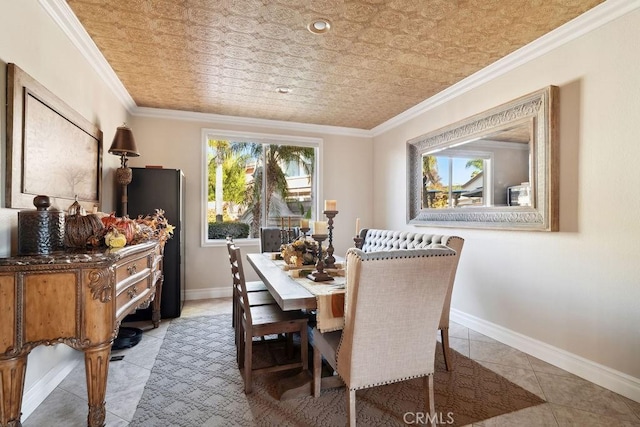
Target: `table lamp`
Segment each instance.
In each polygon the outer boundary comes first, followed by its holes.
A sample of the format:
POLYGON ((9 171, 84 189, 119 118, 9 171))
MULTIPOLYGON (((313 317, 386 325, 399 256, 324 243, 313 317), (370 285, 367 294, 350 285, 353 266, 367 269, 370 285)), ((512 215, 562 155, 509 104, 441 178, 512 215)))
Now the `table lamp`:
POLYGON ((140 155, 137 149, 131 129, 124 124, 117 128, 112 144, 108 153, 121 156, 121 167, 116 170, 116 181, 121 187, 120 216, 124 217, 128 215, 127 210, 128 201, 127 194, 127 186, 132 182, 132 171, 127 165, 127 157, 136 157, 140 155))

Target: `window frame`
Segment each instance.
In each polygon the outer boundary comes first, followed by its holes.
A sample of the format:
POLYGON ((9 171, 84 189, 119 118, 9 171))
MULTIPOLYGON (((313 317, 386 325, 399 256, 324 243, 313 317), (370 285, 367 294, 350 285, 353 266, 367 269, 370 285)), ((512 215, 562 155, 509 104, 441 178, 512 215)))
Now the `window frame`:
MULTIPOLYGON (((320 203, 322 191, 321 184, 319 177, 322 165, 323 142, 322 138, 264 133, 234 131, 221 129, 203 128, 201 132, 201 173, 200 210, 201 214, 200 227, 201 247, 217 247, 227 245, 223 239, 208 239, 207 211, 208 207, 208 165, 207 152, 209 139, 244 141, 265 144, 292 145, 316 148, 316 155, 311 186, 316 189, 316 193, 313 208, 312 217, 318 218, 320 213, 320 203)), ((259 238, 235 239, 238 246, 252 246, 259 245, 259 238)))
MULTIPOLYGON (((461 158, 466 159, 481 158, 483 161, 483 169, 485 184, 483 185, 484 189, 483 203, 483 207, 489 206, 493 203, 494 197, 493 191, 494 173, 493 167, 494 163, 494 153, 487 151, 453 149, 439 150, 429 153, 425 153, 424 156, 444 157, 448 159, 449 163, 449 174, 452 174, 452 160, 455 158, 459 159, 461 158)), ((447 177, 450 181, 448 187, 449 191, 448 202, 449 206, 444 209, 453 209, 453 200, 451 195, 452 189, 452 176, 447 177)))

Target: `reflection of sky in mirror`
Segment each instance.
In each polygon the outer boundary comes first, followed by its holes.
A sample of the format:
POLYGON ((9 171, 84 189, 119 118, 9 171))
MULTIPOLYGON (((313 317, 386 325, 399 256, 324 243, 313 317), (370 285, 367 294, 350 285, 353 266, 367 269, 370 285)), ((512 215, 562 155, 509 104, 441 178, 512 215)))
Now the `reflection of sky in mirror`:
MULTIPOLYGON (((477 169, 473 167, 466 168, 466 163, 471 159, 467 158, 452 158, 452 164, 453 174, 452 185, 462 185, 468 182, 471 178, 472 173, 477 169)), ((437 161, 438 173, 441 179, 442 184, 446 186, 450 185, 449 178, 449 157, 436 156, 437 161)))

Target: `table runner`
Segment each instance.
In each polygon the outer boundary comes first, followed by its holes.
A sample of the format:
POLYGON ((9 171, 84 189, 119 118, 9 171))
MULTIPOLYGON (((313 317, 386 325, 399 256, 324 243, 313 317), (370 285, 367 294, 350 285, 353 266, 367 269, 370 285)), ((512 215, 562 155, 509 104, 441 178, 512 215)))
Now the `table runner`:
POLYGON ((286 265, 284 261, 280 260, 273 260, 273 262, 288 273, 295 281, 306 289, 316 297, 316 326, 322 333, 343 329, 344 323, 345 284, 344 269, 325 269, 334 279, 333 281, 321 282, 315 282, 306 278, 306 275, 314 271, 314 266, 293 267, 286 265))

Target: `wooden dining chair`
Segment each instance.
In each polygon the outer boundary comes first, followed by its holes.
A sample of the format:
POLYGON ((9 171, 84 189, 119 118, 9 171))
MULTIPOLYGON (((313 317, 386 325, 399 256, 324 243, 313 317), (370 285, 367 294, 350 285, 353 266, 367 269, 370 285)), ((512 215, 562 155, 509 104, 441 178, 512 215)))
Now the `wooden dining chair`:
POLYGON ((248 293, 246 289, 240 249, 232 244, 230 248, 231 261, 235 266, 234 282, 239 291, 239 315, 236 329, 240 331, 239 350, 239 368, 243 371, 244 385, 244 390, 247 394, 252 392, 252 376, 258 373, 273 372, 299 368, 306 370, 308 366, 308 343, 307 320, 306 314, 299 311, 282 311, 277 304, 271 305, 252 306, 248 304, 248 293), (254 369, 252 357, 253 357, 254 337, 264 337, 268 335, 275 335, 286 334, 290 336, 295 333, 299 334, 300 340, 301 357, 300 361, 254 369))
MULTIPOLYGON (((250 295, 249 304, 257 306, 262 305, 275 304, 275 301, 269 292, 265 284, 261 281, 249 281, 245 283, 247 291, 250 295)), ((235 328, 238 315, 238 292, 235 285, 233 285, 232 294, 232 327, 235 328)), ((233 243, 233 239, 227 237, 227 246, 229 254, 231 258, 231 250, 230 248, 233 243)), ((231 262, 231 272, 233 278, 234 272, 234 266, 231 262)))
POLYGON ((455 251, 449 248, 439 248, 383 251, 366 253, 356 248, 349 249, 346 256, 345 322, 343 331, 323 333, 313 328, 313 388, 315 397, 320 396, 321 376, 321 361, 323 356, 344 382, 347 388, 348 426, 356 426, 356 390, 382 385, 414 378, 424 377, 426 407, 431 418, 435 416, 433 380, 438 329, 452 270, 455 264, 455 251))

